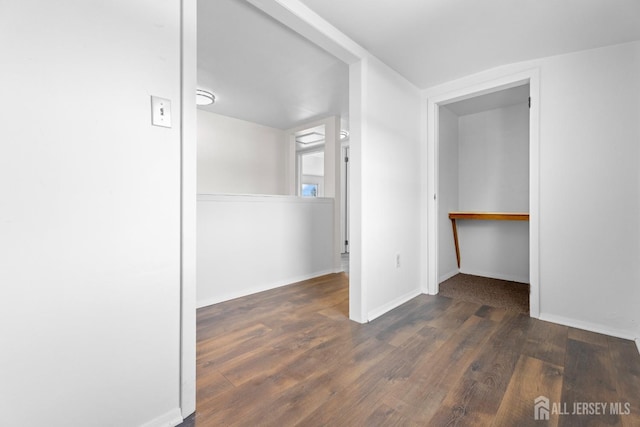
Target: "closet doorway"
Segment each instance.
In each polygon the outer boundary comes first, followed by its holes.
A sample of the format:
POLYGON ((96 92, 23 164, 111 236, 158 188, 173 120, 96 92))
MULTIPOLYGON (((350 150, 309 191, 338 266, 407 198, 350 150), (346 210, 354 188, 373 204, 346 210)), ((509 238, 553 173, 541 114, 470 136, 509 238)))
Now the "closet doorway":
POLYGON ((429 118, 436 135, 430 135, 430 148, 434 148, 435 167, 431 182, 435 183, 433 206, 430 206, 429 240, 430 260, 429 291, 434 294, 442 290, 443 295, 457 297, 486 305, 528 313, 534 317, 539 317, 537 271, 537 223, 531 226, 530 218, 537 222, 537 131, 532 133, 532 125, 537 127, 537 108, 535 120, 531 120, 530 98, 537 87, 537 80, 532 91, 531 78, 461 96, 444 98, 438 102, 430 102, 429 118))

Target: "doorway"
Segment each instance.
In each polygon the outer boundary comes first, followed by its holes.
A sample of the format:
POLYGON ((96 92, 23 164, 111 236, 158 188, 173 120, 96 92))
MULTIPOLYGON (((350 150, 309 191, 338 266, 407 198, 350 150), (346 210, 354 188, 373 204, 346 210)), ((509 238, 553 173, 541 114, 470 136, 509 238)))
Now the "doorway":
POLYGON ((324 124, 295 133, 296 169, 296 195, 300 197, 325 197, 325 126, 324 124))
MULTIPOLYGON (((427 136, 428 158, 429 167, 427 188, 429 192, 427 227, 428 264, 427 289, 429 294, 438 294, 440 283, 450 275, 465 271, 465 249, 462 250, 461 268, 456 266, 455 252, 448 251, 445 255, 440 251, 441 247, 453 250, 453 240, 451 223, 447 215, 442 213, 450 207, 444 205, 451 202, 452 195, 447 193, 447 186, 458 185, 459 183, 444 182, 443 177, 447 172, 447 166, 443 164, 441 155, 451 155, 443 140, 448 129, 442 129, 441 116, 449 114, 451 110, 442 110, 448 106, 460 101, 476 99, 467 106, 479 100, 479 96, 493 94, 495 98, 500 96, 500 92, 511 89, 525 91, 527 86, 531 101, 531 109, 527 104, 529 128, 526 132, 528 134, 527 161, 528 170, 525 177, 528 182, 527 189, 526 199, 529 217, 528 230, 523 230, 528 242, 528 253, 520 253, 520 261, 524 257, 528 261, 529 303, 529 312, 531 317, 539 317, 538 264, 538 211, 539 207, 538 190, 538 134, 539 112, 538 104, 539 80, 537 69, 514 75, 501 77, 495 80, 471 85, 460 83, 458 89, 451 92, 428 96, 428 114, 429 132, 427 136)), ((467 230, 477 233, 474 239, 477 245, 479 235, 498 230, 502 238, 494 236, 484 246, 484 251, 480 257, 494 254, 494 248, 500 245, 511 234, 508 229, 499 231, 502 224, 490 224, 488 220, 485 224, 474 224, 467 230)), ((493 194, 475 208, 465 204, 457 206, 465 209, 489 211, 498 210, 505 200, 497 194, 493 194)), ((521 199, 519 207, 514 207, 514 200, 501 210, 525 210, 521 199)), ((499 181, 497 185, 510 186, 509 182, 492 175, 491 179, 499 181)), ((467 170, 461 179, 465 180, 473 179, 473 173, 467 170)), ((468 158, 460 161, 458 167, 469 167, 468 158)), ((475 261, 467 249, 468 266, 475 261)), ((466 195, 466 201, 473 200, 474 195, 466 195)), ((491 159, 485 157, 482 161, 490 163, 491 159)), ((460 193, 453 196, 460 201, 460 193)), ((500 275, 492 274, 481 274, 495 277, 500 275)), ((499 264, 505 260, 492 260, 499 264)), ((478 146, 466 151, 478 150, 478 146)), ((523 229, 518 231, 522 238, 523 229)), ((473 191, 472 185, 470 189, 460 191, 473 191)), ((470 241, 460 242, 461 246, 470 241)))

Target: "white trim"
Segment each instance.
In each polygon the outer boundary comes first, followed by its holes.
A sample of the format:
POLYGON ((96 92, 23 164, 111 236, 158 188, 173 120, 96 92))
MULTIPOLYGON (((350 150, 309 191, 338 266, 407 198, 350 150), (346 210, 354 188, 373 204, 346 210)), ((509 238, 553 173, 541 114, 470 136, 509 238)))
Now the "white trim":
POLYGON ((420 159, 420 193, 423 197, 420 197, 420 249, 421 259, 426 258, 428 262, 420 262, 420 286, 423 293, 429 294, 429 275, 431 271, 429 261, 429 233, 428 224, 430 200, 429 183, 429 163, 430 159, 428 139, 429 132, 428 119, 428 106, 427 102, 421 102, 420 121, 420 149, 419 153, 420 159))
POLYGON ((443 282, 460 273, 460 270, 456 269, 453 270, 440 276, 439 275, 438 282, 440 284, 443 282))
POLYGON ((589 322, 546 313, 541 313, 539 317, 540 320, 546 321, 562 325, 597 333, 629 340, 634 340, 635 336, 635 332, 612 328, 589 322))
POLYGON ((437 294, 439 289, 438 276, 437 244, 438 240, 437 200, 433 199, 438 190, 438 106, 452 102, 529 83, 532 102, 530 113, 530 213, 529 229, 530 237, 530 316, 536 318, 540 316, 539 267, 539 148, 540 73, 538 68, 534 68, 497 74, 493 71, 489 73, 483 73, 451 82, 423 92, 427 105, 427 152, 427 230, 428 294, 437 294))
POLYGON ((362 262, 362 182, 362 142, 365 137, 365 103, 367 95, 365 89, 367 75, 366 74, 367 61, 366 59, 349 66, 349 92, 350 136, 350 188, 348 193, 350 212, 349 259, 349 319, 359 323, 366 323, 367 303, 367 286, 363 279, 362 262))
POLYGON ((636 338, 635 341, 639 354, 640 352, 640 338, 636 338))
POLYGON ((197 0, 181 0, 181 76, 180 80, 181 100, 181 120, 180 124, 181 138, 181 151, 180 252, 180 373, 179 396, 181 415, 180 421, 195 411, 196 407, 196 208, 197 123, 196 119, 197 113, 194 98, 197 82, 197 0))
POLYGON ((377 318, 398 307, 419 295, 423 292, 419 289, 415 289, 410 292, 403 295, 369 312, 367 317, 367 321, 371 321, 377 318))
POLYGON ((539 231, 540 215, 540 107, 541 103, 540 94, 540 70, 537 68, 529 71, 530 99, 531 99, 530 116, 530 126, 529 130, 530 148, 529 159, 530 171, 529 186, 530 192, 529 197, 530 211, 529 230, 530 250, 529 273, 530 295, 530 316, 536 318, 540 316, 540 235, 539 231))
POLYGON ((176 408, 144 424, 140 427, 174 427, 178 425, 184 421, 181 415, 181 412, 179 408, 176 408))
POLYGON ((427 99, 427 147, 426 151, 427 161, 426 185, 427 189, 426 195, 427 213, 426 217, 427 229, 427 293, 431 295, 435 295, 439 292, 438 273, 438 242, 439 238, 437 217, 438 213, 437 191, 438 187, 437 179, 439 172, 438 150, 436 141, 439 134, 439 110, 434 102, 427 99))
POLYGON ((323 276, 334 273, 333 269, 321 271, 304 275, 287 278, 274 282, 258 286, 238 292, 229 292, 217 297, 197 301, 197 308, 200 308, 231 300, 282 287, 297 283, 303 281, 323 276))

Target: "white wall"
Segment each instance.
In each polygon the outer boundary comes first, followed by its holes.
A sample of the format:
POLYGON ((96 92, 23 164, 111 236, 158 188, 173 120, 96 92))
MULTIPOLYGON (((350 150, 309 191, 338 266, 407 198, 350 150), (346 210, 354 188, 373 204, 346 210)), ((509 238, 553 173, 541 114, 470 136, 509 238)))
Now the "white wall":
POLYGON ((276 196, 198 195, 197 278, 197 305, 200 307, 243 296, 333 272, 333 199, 276 196))
POLYGON ((640 336, 640 241, 637 237, 640 231, 640 42, 555 57, 542 60, 541 131, 541 202, 541 310, 544 318, 560 319, 623 333, 634 331, 640 336))
POLYGON ((438 267, 439 283, 458 273, 458 269, 451 223, 448 217, 449 212, 459 210, 459 145, 458 116, 445 107, 440 107, 439 112, 439 152, 438 208, 438 267))
MULTIPOLYGON (((529 212, 529 109, 527 103, 523 103, 462 116, 458 119, 459 129, 459 199, 458 210, 464 211, 529 212)), ((515 281, 529 284, 529 223, 521 221, 458 221, 458 232, 461 261, 460 271, 464 273, 515 281)))
MULTIPOLYGON (((362 137, 358 150, 354 149, 356 138, 352 138, 352 158, 360 151, 360 171, 353 165, 352 173, 361 175, 353 178, 352 183, 359 179, 359 185, 352 188, 355 193, 360 189, 361 280, 366 286, 366 310, 369 321, 420 293, 420 264, 422 260, 420 254, 420 112, 420 94, 417 89, 383 63, 371 58, 364 65, 363 89, 366 93, 362 107, 362 137), (396 268, 396 254, 400 254, 400 267, 396 268)), ((360 210, 353 209, 354 219, 360 210)))
POLYGON ((538 67, 540 71, 540 96, 531 100, 540 103, 540 217, 539 221, 540 293, 540 318, 629 338, 640 336, 640 238, 640 112, 640 41, 625 44, 552 57, 505 66, 430 89, 426 96, 434 96, 538 67))
POLYGON ((283 195, 288 193, 287 169, 288 141, 284 131, 250 122, 225 116, 198 109, 198 194, 212 194, 221 193, 283 195))
POLYGON ((3 424, 27 426, 63 426, 80 419, 83 425, 170 425, 180 421, 180 64, 180 2, 176 0, 127 2, 8 0, 0 6, 0 49, 5 59, 0 70, 1 107, 0 182, 0 278, 2 289, 0 300, 0 397, 3 424), (173 128, 169 129, 150 125, 150 94, 172 99, 173 128))

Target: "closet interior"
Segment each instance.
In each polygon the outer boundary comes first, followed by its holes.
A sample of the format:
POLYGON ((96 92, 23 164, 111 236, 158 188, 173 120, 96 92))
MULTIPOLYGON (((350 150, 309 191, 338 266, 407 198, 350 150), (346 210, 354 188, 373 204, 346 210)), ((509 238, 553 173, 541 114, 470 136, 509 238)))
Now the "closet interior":
POLYGON ((441 294, 470 300, 487 305, 528 312, 529 266, 529 84, 518 86, 439 106, 438 167, 438 278, 441 294))

